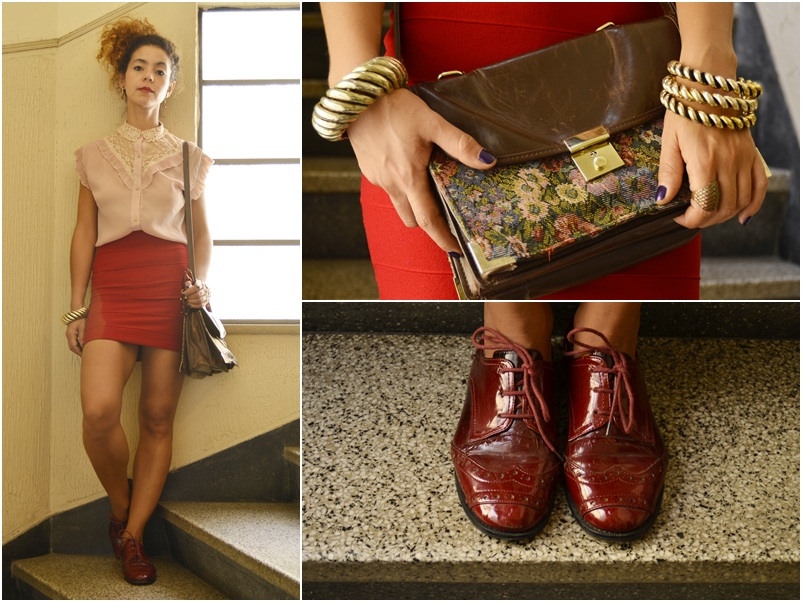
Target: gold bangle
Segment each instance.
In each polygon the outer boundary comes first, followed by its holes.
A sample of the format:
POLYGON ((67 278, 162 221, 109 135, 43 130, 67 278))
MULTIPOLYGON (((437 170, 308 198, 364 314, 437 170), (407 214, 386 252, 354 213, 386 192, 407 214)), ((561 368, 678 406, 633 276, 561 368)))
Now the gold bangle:
POLYGON ((688 87, 678 82, 675 76, 669 76, 664 77, 662 84, 664 90, 676 98, 688 102, 695 102, 713 107, 720 107, 726 109, 733 109, 738 110, 744 115, 751 113, 755 113, 758 107, 758 101, 755 99, 744 99, 739 97, 729 96, 688 87))
POLYGON ((319 135, 329 141, 343 140, 347 129, 360 114, 381 97, 407 85, 408 79, 407 73, 401 62, 391 57, 376 57, 359 66, 346 76, 335 86, 327 91, 325 95, 315 107, 312 116, 312 124, 319 135))
POLYGON ((679 116, 684 117, 696 123, 700 123, 704 125, 721 129, 727 128, 731 130, 749 128, 753 126, 756 122, 756 115, 753 113, 739 117, 731 117, 709 114, 701 110, 697 110, 685 105, 670 94, 664 90, 660 95, 660 100, 664 107, 670 110, 679 116))
POLYGON ((80 309, 68 312, 63 315, 61 319, 64 324, 68 325, 74 321, 81 319, 85 319, 88 314, 88 309, 85 307, 80 308, 80 309))
POLYGON ((761 84, 742 78, 736 80, 715 75, 696 69, 692 69, 675 60, 669 62, 667 66, 668 72, 672 75, 694 81, 715 88, 719 88, 726 92, 731 91, 746 99, 754 99, 761 95, 763 90, 761 84))

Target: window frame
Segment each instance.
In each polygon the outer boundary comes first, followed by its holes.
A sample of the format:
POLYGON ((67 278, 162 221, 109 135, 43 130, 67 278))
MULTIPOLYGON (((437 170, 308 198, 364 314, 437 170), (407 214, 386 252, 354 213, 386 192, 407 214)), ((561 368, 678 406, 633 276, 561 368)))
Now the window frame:
MULTIPOLYGON (((197 69, 198 111, 198 119, 196 135, 199 147, 203 148, 202 132, 203 128, 203 94, 206 86, 236 86, 253 87, 269 85, 301 85, 301 77, 294 79, 266 79, 252 80, 230 79, 205 80, 203 76, 203 14, 213 12, 232 12, 266 10, 297 10, 301 14, 301 2, 292 3, 246 3, 238 4, 202 3, 197 4, 198 58, 197 69)), ((235 247, 239 246, 260 247, 278 246, 285 247, 301 246, 301 239, 213 239, 213 247, 235 247)), ((249 325, 276 326, 281 330, 285 327, 300 327, 300 291, 299 294, 298 319, 258 318, 236 319, 222 319, 223 324, 237 326, 232 332, 242 332, 242 327, 249 325)), ((224 166, 229 165, 301 165, 301 157, 293 158, 225 159, 214 159, 216 165, 224 166)), ((297 269, 301 269, 300 261, 297 269)))

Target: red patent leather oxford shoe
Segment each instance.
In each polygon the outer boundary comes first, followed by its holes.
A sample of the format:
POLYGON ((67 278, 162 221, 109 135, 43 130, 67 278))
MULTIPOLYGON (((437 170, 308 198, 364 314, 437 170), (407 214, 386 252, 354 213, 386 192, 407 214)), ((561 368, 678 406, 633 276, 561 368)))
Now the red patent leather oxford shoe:
POLYGON ((122 535, 126 528, 127 522, 118 520, 113 514, 110 517, 108 533, 114 554, 117 558, 120 558, 120 551, 122 543, 122 535))
POLYGON ((481 328, 473 335, 473 342, 477 349, 472 366, 465 403, 451 446, 451 455, 455 469, 457 490, 462 507, 474 525, 486 534, 502 539, 528 539, 539 533, 547 524, 552 505, 561 463, 556 448, 556 421, 554 417, 552 387, 552 365, 543 360, 538 352, 530 352, 490 328, 481 328), (493 350, 493 358, 485 358, 484 349, 493 350))
POLYGON ((121 554, 124 577, 127 582, 136 585, 149 585, 156 581, 156 568, 145 554, 142 543, 124 534, 120 550, 121 554))
POLYGON ((650 529, 660 509, 667 465, 667 454, 650 409, 644 378, 638 362, 629 356, 615 350, 601 333, 587 329, 604 340, 606 347, 595 347, 577 341, 574 335, 582 329, 576 329, 568 334, 566 342, 574 347, 565 353, 569 358, 569 421, 565 468, 566 490, 571 511, 583 529, 602 540, 627 541, 640 538, 650 529))

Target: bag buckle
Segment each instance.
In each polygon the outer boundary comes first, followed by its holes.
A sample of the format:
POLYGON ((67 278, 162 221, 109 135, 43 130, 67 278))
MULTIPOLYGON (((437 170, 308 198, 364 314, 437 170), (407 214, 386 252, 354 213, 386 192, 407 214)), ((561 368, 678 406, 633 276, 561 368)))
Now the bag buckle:
POLYGON ((572 159, 587 182, 625 166, 623 161, 609 141, 610 136, 604 127, 601 126, 576 135, 564 141, 571 154, 572 159))

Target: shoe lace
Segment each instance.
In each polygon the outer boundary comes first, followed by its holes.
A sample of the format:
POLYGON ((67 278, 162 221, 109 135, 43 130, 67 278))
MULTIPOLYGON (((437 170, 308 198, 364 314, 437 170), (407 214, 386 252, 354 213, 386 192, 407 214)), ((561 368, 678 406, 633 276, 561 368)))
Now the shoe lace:
POLYGON ((133 537, 128 531, 124 531, 121 536, 122 546, 127 547, 133 545, 133 549, 132 558, 141 561, 147 561, 142 543, 133 537))
POLYGON ((622 429, 625 433, 630 434, 633 426, 635 397, 632 385, 628 362, 625 355, 614 348, 603 334, 591 328, 576 328, 569 332, 566 337, 567 341, 573 346, 573 350, 564 351, 565 356, 572 357, 585 354, 589 352, 600 352, 612 358, 612 366, 600 366, 594 369, 595 372, 609 374, 612 387, 594 387, 592 391, 610 394, 611 404, 607 423, 606 434, 610 435, 610 429, 616 414, 620 417, 622 429), (576 335, 582 332, 590 333, 599 337, 607 347, 596 346, 584 343, 576 339, 576 335), (626 395, 628 402, 624 402, 624 395, 626 395))
POLYGON ((533 420, 541 437, 549 449, 560 458, 561 456, 554 443, 545 434, 544 423, 551 420, 548 404, 540 390, 535 386, 536 378, 534 362, 528 350, 492 328, 482 326, 472 335, 472 342, 475 348, 482 351, 489 350, 513 350, 521 360, 521 367, 501 368, 500 372, 522 376, 513 378, 515 389, 502 391, 502 395, 514 397, 515 401, 514 411, 497 413, 498 417, 505 419, 529 419, 533 420))

